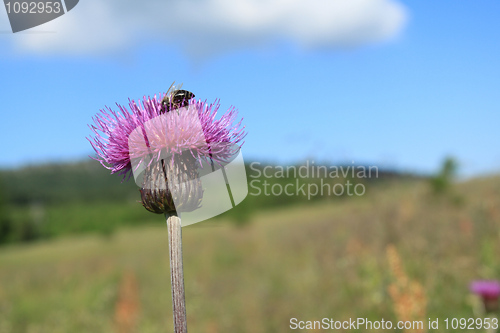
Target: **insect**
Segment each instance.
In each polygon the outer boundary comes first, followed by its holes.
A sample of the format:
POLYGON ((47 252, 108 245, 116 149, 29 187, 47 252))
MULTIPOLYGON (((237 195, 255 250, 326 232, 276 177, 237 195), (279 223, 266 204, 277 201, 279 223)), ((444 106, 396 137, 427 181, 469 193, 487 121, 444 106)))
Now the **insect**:
POLYGON ((162 100, 162 106, 161 113, 169 112, 169 111, 188 106, 189 104, 189 100, 196 96, 193 93, 186 90, 181 90, 180 87, 182 86, 174 87, 173 83, 162 100))

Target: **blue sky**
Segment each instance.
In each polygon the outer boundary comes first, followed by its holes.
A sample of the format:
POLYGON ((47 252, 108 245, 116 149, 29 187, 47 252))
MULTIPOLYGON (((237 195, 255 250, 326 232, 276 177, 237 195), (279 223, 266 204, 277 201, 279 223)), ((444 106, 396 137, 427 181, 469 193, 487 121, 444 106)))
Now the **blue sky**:
POLYGON ((82 159, 93 152, 85 137, 91 134, 87 126, 98 109, 165 91, 173 81, 180 82, 198 98, 212 100, 220 97, 222 107, 237 106, 248 130, 243 151, 245 158, 287 163, 305 159, 326 160, 335 163, 350 161, 426 173, 435 172, 446 155, 459 160, 462 175, 469 176, 500 172, 500 19, 500 1, 476 1, 316 0, 311 2, 272 0, 265 2, 254 0, 186 0, 182 4, 155 0, 140 2, 111 0, 103 4, 97 0, 82 0, 73 10, 60 18, 24 32, 11 34, 5 10, 0 9, 0 71, 2 79, 0 137, 3 152, 0 157, 0 168, 43 162, 82 159))

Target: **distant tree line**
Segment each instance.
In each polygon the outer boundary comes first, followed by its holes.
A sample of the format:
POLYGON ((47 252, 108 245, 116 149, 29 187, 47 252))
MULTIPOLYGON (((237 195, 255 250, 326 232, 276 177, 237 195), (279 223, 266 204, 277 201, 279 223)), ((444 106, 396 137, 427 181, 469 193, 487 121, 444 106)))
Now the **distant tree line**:
MULTIPOLYGON (((101 216, 107 204, 115 210, 122 205, 133 203, 133 207, 140 206, 139 188, 132 179, 122 182, 122 176, 112 175, 96 161, 89 161, 65 164, 50 164, 0 171, 0 244, 12 242, 27 241, 71 232, 98 231, 107 234, 122 223, 139 224, 148 219, 136 218, 123 213, 125 217, 116 221, 109 216, 104 224, 89 216, 101 216), (45 211, 64 211, 64 207, 84 207, 84 213, 74 215, 69 223, 66 218, 53 216, 49 219, 43 218, 45 211)), ((292 205, 297 205, 320 200, 342 200, 350 198, 347 194, 332 196, 304 194, 299 190, 296 195, 264 195, 265 185, 268 189, 274 189, 276 194, 279 189, 298 181, 291 175, 280 177, 269 177, 269 173, 264 173, 264 167, 267 171, 277 166, 269 163, 259 163, 252 166, 246 163, 248 181, 254 181, 245 200, 235 208, 221 215, 228 218, 238 225, 243 225, 249 222, 253 213, 261 210, 292 205), (260 187, 261 191, 259 195, 255 195, 260 187)), ((377 179, 354 179, 349 175, 340 179, 322 179, 318 177, 300 178, 300 184, 306 187, 322 186, 326 182, 344 182, 348 181, 365 184, 371 182, 375 184, 390 179, 412 179, 418 177, 411 174, 403 174, 393 171, 379 170, 377 179)), ((119 215, 108 212, 110 216, 119 215)), ((303 166, 297 163, 296 167, 303 166)), ((150 213, 144 212, 144 216, 150 213)))

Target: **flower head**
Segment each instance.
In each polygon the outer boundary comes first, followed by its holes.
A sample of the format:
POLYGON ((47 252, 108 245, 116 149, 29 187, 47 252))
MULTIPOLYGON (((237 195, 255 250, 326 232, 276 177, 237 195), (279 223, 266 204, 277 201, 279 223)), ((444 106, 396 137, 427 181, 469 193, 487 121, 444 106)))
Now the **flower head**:
POLYGON ((240 121, 234 124, 237 113, 235 109, 231 108, 217 120, 217 112, 220 106, 217 100, 214 104, 193 100, 188 100, 182 96, 194 97, 192 93, 182 90, 175 90, 162 97, 145 98, 137 104, 134 100, 129 100, 129 109, 118 104, 119 112, 106 108, 93 118, 95 124, 90 126, 95 135, 90 141, 101 164, 113 173, 119 173, 125 178, 133 173, 136 183, 140 186, 141 197, 144 208, 155 213, 167 213, 191 211, 200 207, 203 193, 199 172, 209 165, 215 172, 215 163, 222 167, 232 159, 239 150, 239 145, 245 135, 240 121))
POLYGON ((471 283, 470 288, 471 291, 483 297, 490 298, 498 298, 500 295, 500 282, 496 280, 476 280, 471 283))
POLYGON ((157 163, 167 155, 173 158, 176 154, 189 153, 200 160, 211 160, 217 162, 221 162, 233 155, 236 143, 241 145, 245 134, 240 121, 235 123, 237 112, 233 106, 217 120, 216 116, 220 106, 218 99, 212 104, 199 101, 191 100, 185 110, 162 113, 162 97, 155 96, 152 98, 144 96, 142 101, 129 100, 129 109, 117 104, 119 111, 115 111, 107 107, 93 118, 94 124, 89 126, 96 136, 88 138, 97 155, 97 160, 113 174, 118 173, 126 178, 130 177, 132 169, 142 164, 151 162, 151 156, 156 156, 157 163))

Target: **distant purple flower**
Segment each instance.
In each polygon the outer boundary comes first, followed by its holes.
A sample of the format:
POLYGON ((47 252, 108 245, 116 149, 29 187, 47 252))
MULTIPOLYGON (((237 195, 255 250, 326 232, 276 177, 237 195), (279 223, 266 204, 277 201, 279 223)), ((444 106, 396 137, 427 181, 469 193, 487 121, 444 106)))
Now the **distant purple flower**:
POLYGON ((138 103, 129 99, 129 109, 117 104, 119 111, 114 111, 108 107, 101 111, 93 118, 94 124, 89 126, 96 135, 88 139, 97 154, 97 160, 112 173, 118 173, 124 177, 130 176, 133 164, 131 160, 145 162, 153 155, 159 160, 162 153, 166 150, 173 156, 188 151, 192 157, 202 160, 210 159, 216 162, 222 162, 233 155, 235 144, 241 144, 245 134, 240 121, 236 123, 237 111, 232 107, 218 119, 215 118, 220 105, 217 99, 212 105, 192 99, 185 110, 162 113, 162 97, 155 96, 144 98, 138 103))
POLYGON ((486 312, 494 312, 498 310, 498 301, 500 294, 500 282, 496 280, 476 280, 471 283, 470 288, 472 292, 481 296, 483 300, 486 312))
POLYGON ((481 296, 491 298, 498 298, 500 295, 500 282, 496 280, 476 280, 471 283, 470 287, 471 291, 481 296))

